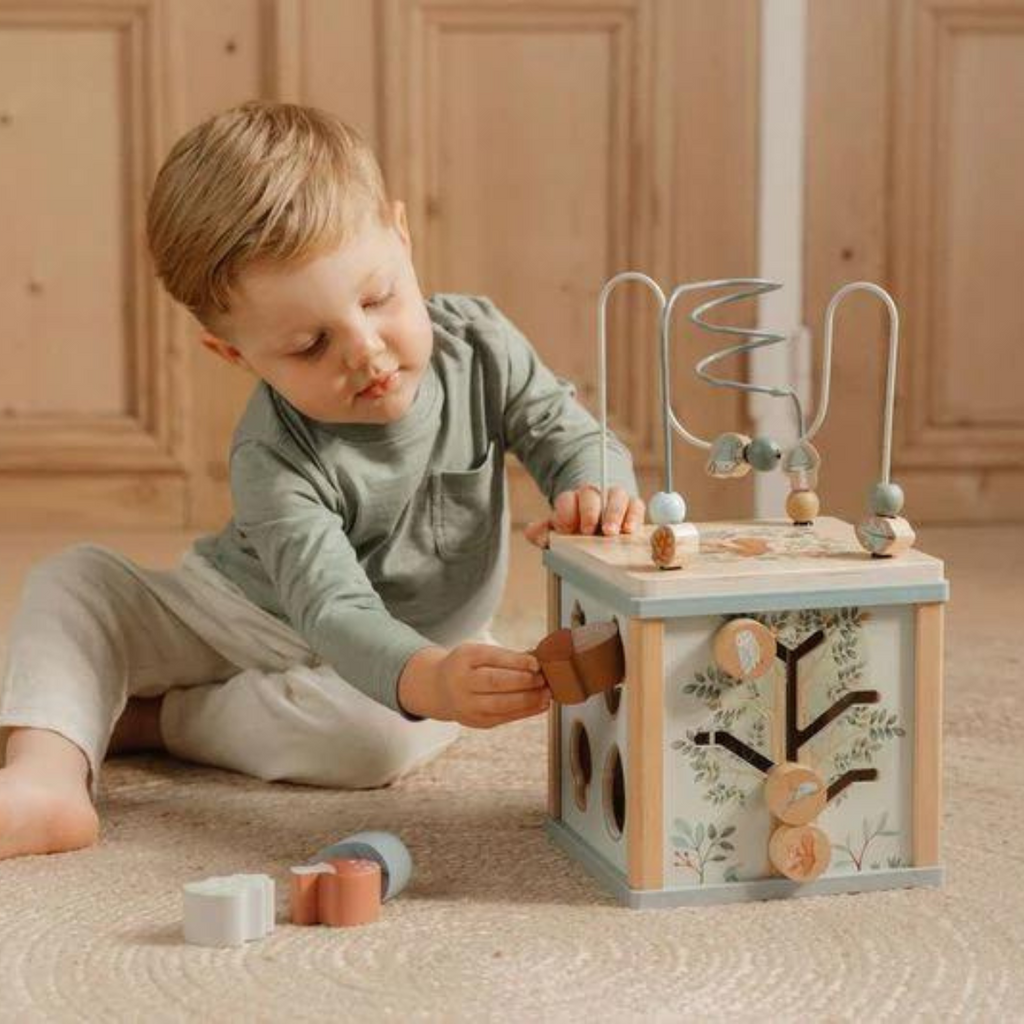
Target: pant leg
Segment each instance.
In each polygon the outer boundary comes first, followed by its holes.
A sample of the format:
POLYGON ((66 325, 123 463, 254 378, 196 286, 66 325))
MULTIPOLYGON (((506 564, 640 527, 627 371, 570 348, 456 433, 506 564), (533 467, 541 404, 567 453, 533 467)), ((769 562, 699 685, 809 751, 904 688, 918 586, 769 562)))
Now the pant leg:
POLYGON ((245 773, 267 781, 285 781, 343 789, 371 788, 386 785, 437 756, 459 736, 457 722, 411 721, 367 696, 326 665, 297 665, 282 671, 246 670, 223 682, 172 690, 165 695, 161 711, 161 731, 168 750, 181 758, 245 773))
POLYGON ((5 669, 0 681, 0 731, 20 726, 50 729, 82 748, 90 765, 90 788, 95 799, 101 765, 115 725, 130 695, 156 695, 171 687, 224 678, 237 672, 236 666, 189 627, 160 597, 161 582, 172 574, 148 570, 99 545, 83 544, 70 547, 35 565, 29 572, 11 625, 5 669))
MULTIPOLYGON (((269 781, 288 781, 335 788, 370 788, 388 784, 439 755, 458 738, 461 730, 457 722, 410 721, 366 696, 327 665, 299 666, 276 672, 248 670, 220 683, 173 690, 165 695, 161 715, 161 730, 168 750, 185 759, 242 772, 269 781)), ((483 643, 495 642, 486 626, 473 640, 483 643)))

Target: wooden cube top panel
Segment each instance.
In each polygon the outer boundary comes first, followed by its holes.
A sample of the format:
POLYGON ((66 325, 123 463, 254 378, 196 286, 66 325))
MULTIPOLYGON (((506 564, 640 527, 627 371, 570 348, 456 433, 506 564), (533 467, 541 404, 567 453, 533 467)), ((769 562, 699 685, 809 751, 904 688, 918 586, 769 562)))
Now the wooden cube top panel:
POLYGON ((892 559, 873 558, 860 547, 851 525, 832 517, 822 517, 811 526, 793 526, 787 519, 694 524, 700 533, 700 550, 693 562, 681 570, 661 570, 650 561, 650 536, 655 527, 647 524, 636 534, 613 538, 551 534, 548 563, 557 572, 560 565, 572 566, 588 576, 596 577, 629 595, 658 598, 686 598, 713 595, 761 594, 771 592, 899 589, 944 583, 943 562, 914 549, 892 559))

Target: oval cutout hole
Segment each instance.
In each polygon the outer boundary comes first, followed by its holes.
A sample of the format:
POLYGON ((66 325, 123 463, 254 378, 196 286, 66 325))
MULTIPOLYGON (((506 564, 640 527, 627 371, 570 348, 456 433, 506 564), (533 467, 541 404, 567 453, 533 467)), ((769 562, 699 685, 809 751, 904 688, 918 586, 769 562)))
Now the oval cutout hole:
POLYGON ((617 840, 621 838, 625 827, 626 817, 626 801, 624 771, 618 745, 613 745, 606 759, 603 775, 603 799, 605 823, 612 838, 617 840))
MULTIPOLYGON (((606 707, 611 717, 615 717, 619 710, 621 702, 623 689, 623 685, 621 683, 608 690, 605 690, 603 696, 606 707)), ((624 645, 626 634, 623 628, 623 623, 616 614, 613 618, 619 630, 619 634, 623 641, 624 645)))
POLYGON ((573 782, 574 798, 579 809, 585 812, 587 804, 587 792, 592 776, 592 754, 588 734, 584 725, 579 719, 573 722, 570 738, 570 765, 573 782))

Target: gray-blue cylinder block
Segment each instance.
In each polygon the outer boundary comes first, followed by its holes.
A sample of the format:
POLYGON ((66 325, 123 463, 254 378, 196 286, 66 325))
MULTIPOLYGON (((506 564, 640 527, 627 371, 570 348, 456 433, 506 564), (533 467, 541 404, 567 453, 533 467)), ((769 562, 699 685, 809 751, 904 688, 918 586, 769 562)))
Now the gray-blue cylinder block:
POLYGON ((380 865, 382 880, 382 903, 401 893, 411 878, 413 865, 409 850, 399 837, 391 833, 380 831, 365 831, 356 833, 320 850, 308 863, 313 864, 338 859, 366 859, 374 861, 380 865))

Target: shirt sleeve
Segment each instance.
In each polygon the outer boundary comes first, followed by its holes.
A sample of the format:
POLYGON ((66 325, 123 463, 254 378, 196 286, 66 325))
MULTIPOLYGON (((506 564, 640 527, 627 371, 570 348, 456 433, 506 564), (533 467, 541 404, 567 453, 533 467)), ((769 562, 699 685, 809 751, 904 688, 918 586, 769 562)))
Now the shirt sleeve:
MULTIPOLYGON (((559 493, 587 484, 600 485, 600 424, 577 400, 575 386, 567 380, 556 376, 541 360, 531 343, 490 300, 482 300, 506 350, 508 370, 506 401, 503 418, 506 444, 522 462, 551 504, 559 493)), ((607 487, 620 486, 632 496, 638 496, 638 487, 630 452, 610 429, 607 434, 607 487)))
POLYGON ((415 721, 420 717, 405 712, 398 703, 398 681, 409 657, 434 643, 390 614, 364 571, 347 536, 342 516, 326 504, 316 485, 291 462, 286 453, 260 440, 240 444, 232 453, 230 472, 236 525, 257 554, 293 627, 340 676, 375 700, 415 721))

